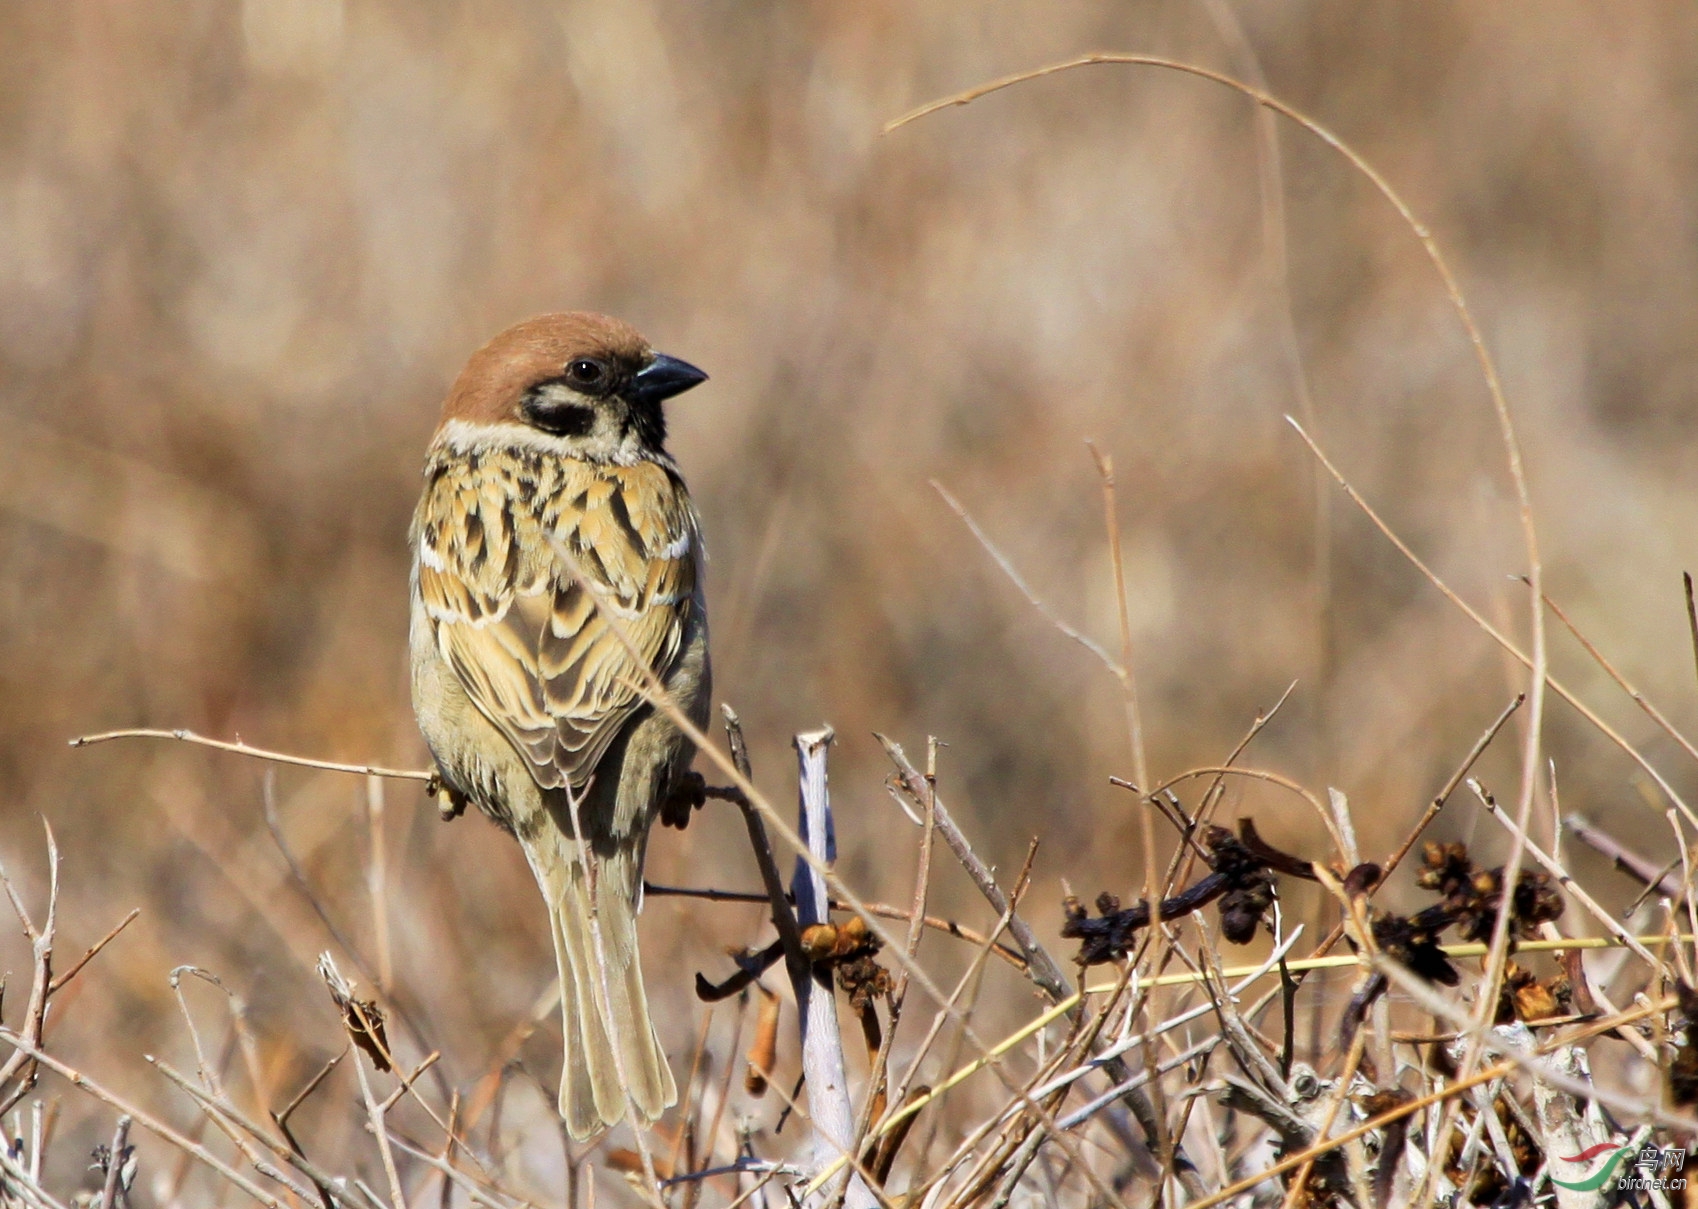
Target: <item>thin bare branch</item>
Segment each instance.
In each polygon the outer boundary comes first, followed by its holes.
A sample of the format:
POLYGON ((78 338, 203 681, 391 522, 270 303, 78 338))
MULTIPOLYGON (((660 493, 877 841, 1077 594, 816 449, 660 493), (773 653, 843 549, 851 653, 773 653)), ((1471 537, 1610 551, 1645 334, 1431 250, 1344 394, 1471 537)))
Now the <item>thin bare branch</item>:
POLYGON ((106 1174, 100 1202, 100 1209, 116 1209, 122 1182, 122 1171, 128 1146, 128 1137, 132 1119, 127 1115, 119 1116, 108 1154, 106 1174))
POLYGON ((280 1201, 202 1146, 125 1101, 92 1079, 28 1043, 24 1038, 8 1029, 0 1028, 0 1040, 67 1080, 72 1085, 133 1118, 136 1123, 219 1174, 254 1199, 271 1209, 285 1209, 280 1201))
MULTIPOLYGON (((670 896, 698 898, 706 901, 757 904, 769 903, 767 894, 747 891, 728 891, 711 888, 675 886, 644 882, 645 896, 661 897, 670 896)), ((984 934, 953 919, 925 914, 922 920, 924 926, 975 946, 988 942, 984 934)), ((912 910, 884 903, 869 902, 864 905, 865 913, 900 922, 912 922, 912 910)), ((993 946, 992 952, 1017 970, 1024 971, 1027 963, 1021 953, 999 942, 993 946)), ((829 908, 836 913, 852 909, 838 899, 831 899, 829 908)))
POLYGON ((40 1044, 53 980, 52 961, 56 927, 59 880, 59 856, 52 827, 42 819, 48 854, 49 889, 44 923, 39 927, 33 922, 3 865, 0 865, 0 880, 31 945, 33 970, 30 995, 25 1011, 21 1043, 0 1068, 0 1115, 10 1111, 36 1085, 37 1067, 29 1054, 40 1044), (8 1092, 5 1088, 6 1082, 16 1079, 16 1083, 8 1092))
POLYGON ((49 995, 56 993, 76 977, 88 964, 97 955, 138 917, 141 912, 140 907, 134 908, 106 934, 85 952, 69 969, 54 977, 48 988, 49 995))
MULTIPOLYGON (((1460 609, 1484 633, 1511 657, 1530 670, 1535 662, 1437 575, 1389 525, 1342 474, 1308 433, 1288 416, 1288 421, 1350 499, 1415 568, 1444 596, 1460 609)), ((1662 775, 1639 751, 1557 679, 1547 674, 1542 681, 1634 761, 1656 784, 1658 788, 1694 829, 1698 829, 1698 816, 1662 775)))
POLYGON ((931 486, 966 525, 981 545, 1031 605, 1063 635, 1083 647, 1097 658, 1118 679, 1124 679, 1124 668, 1097 642, 1062 619, 1039 597, 1009 559, 999 550, 957 498, 936 480, 931 480, 931 486))
POLYGON ((171 729, 131 728, 81 736, 68 740, 68 746, 81 747, 117 740, 134 738, 175 740, 266 761, 294 766, 366 776, 427 782, 435 781, 436 773, 426 770, 401 770, 372 765, 333 762, 253 747, 243 742, 212 739, 181 728, 171 729))
MULTIPOLYGON (((942 801, 909 761, 901 746, 882 734, 874 734, 896 768, 900 786, 914 801, 932 812, 936 829, 993 909, 1000 914, 1009 911, 1009 901, 990 868, 980 859, 942 801)), ((1071 982, 1022 918, 1015 914, 1009 920, 1008 931, 1020 948, 1026 962, 1028 977, 1055 1002, 1072 995, 1071 982)))
MULTIPOLYGON (((1664 964, 1606 911, 1579 885, 1562 865, 1521 833, 1520 838, 1529 854, 1577 901, 1624 945, 1649 965, 1654 972, 1664 964)), ((1514 835, 1519 827, 1477 781, 1471 778, 1466 782, 1487 812, 1514 835)), ((1506 918, 1514 913, 1505 909, 1498 913, 1506 918)), ((1504 886, 1511 886, 1506 868, 1504 886)))
POLYGON ((384 1114, 374 1095, 365 1068, 364 1056, 357 1045, 353 1056, 356 1074, 373 1132, 376 1137, 383 1166, 391 1194, 391 1209, 406 1209, 406 1200, 402 1190, 387 1130, 384 1123, 384 1114))

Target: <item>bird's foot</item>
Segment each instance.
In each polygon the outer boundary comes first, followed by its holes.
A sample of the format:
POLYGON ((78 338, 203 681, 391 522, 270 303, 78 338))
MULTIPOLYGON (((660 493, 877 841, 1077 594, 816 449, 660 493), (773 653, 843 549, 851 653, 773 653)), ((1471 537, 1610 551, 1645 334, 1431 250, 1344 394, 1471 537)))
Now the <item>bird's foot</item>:
POLYGON ((686 772, 672 786, 660 805, 659 818, 664 825, 682 830, 687 826, 694 811, 704 805, 708 796, 708 788, 702 775, 692 770, 686 772))
POLYGON ((451 821, 463 814, 468 804, 468 799, 462 794, 444 781, 439 774, 433 776, 426 784, 426 792, 436 800, 440 816, 443 821, 451 821))

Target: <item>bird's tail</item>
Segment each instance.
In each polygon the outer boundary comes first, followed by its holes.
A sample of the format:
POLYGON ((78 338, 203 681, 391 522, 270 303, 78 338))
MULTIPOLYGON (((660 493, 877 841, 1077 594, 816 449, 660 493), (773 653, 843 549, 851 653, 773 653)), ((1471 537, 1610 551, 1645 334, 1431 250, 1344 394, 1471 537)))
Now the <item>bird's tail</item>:
POLYGON ((590 855, 595 875, 595 923, 601 933, 599 950, 592 927, 590 883, 571 836, 546 833, 526 849, 550 909, 562 998, 564 1053, 559 1110, 574 1140, 584 1140, 624 1118, 628 1103, 644 1122, 655 1120, 678 1099, 674 1079, 650 1018, 638 951, 636 921, 641 879, 641 836, 606 856, 590 855))

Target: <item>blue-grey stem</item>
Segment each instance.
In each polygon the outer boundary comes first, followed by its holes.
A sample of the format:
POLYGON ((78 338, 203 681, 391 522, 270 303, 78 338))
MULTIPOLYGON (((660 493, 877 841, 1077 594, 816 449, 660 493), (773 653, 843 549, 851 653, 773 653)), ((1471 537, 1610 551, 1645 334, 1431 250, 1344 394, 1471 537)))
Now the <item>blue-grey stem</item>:
MULTIPOLYGON (((819 1169, 849 1153, 853 1144, 853 1117, 835 1001, 828 975, 818 980, 812 971, 795 971, 792 979, 799 1014, 808 1109, 815 1137, 810 1165, 819 1169)), ((829 727, 795 736, 799 765, 799 831, 815 858, 828 863, 835 859, 835 841, 827 779, 827 751, 834 736, 829 727)), ((798 925, 803 929, 828 921, 828 898, 823 876, 799 857, 792 883, 798 925)), ((831 1206, 844 1193, 844 1209, 876 1209, 878 1201, 862 1179, 847 1167, 818 1191, 815 1204, 831 1206), (845 1195, 844 1180, 850 1180, 845 1195)))

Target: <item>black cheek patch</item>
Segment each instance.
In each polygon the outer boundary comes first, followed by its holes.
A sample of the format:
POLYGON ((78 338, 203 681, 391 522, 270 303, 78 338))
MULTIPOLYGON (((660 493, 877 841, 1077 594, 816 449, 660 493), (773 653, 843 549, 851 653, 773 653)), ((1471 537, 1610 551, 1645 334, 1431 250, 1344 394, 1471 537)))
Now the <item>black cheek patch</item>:
POLYGON ((595 420, 595 410, 590 406, 572 403, 555 403, 536 396, 525 399, 523 410, 526 420, 539 429, 560 437, 583 437, 591 433, 595 420))

